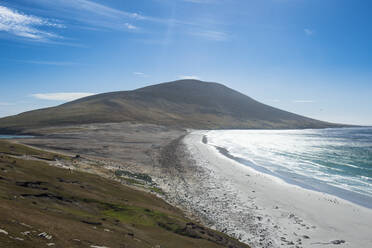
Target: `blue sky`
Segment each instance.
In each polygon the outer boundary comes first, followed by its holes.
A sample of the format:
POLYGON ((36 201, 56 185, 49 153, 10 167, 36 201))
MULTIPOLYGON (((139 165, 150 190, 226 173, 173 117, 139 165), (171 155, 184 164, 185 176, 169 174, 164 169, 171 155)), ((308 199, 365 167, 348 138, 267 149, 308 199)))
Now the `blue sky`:
POLYGON ((169 0, 52 0, 0 0, 0 116, 6 116, 33 109, 57 105, 69 100, 90 94, 121 90, 129 90, 148 85, 184 78, 196 78, 207 81, 219 82, 244 93, 264 103, 303 115, 329 121, 358 124, 372 124, 372 4, 370 0, 169 0))

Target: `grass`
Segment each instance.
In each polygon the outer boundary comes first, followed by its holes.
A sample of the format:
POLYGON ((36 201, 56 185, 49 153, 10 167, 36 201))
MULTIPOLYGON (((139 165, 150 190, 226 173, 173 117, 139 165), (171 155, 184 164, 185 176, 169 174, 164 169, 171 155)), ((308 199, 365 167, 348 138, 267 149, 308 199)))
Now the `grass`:
POLYGON ((164 191, 160 188, 153 186, 149 188, 150 190, 157 193, 161 195, 165 195, 164 191))
POLYGON ((116 170, 115 173, 116 176, 119 177, 124 177, 122 176, 133 178, 144 181, 144 182, 148 183, 152 183, 152 179, 149 175, 141 173, 133 173, 128 171, 122 170, 116 170))
POLYGON ((68 160, 72 160, 72 157, 59 154, 50 152, 42 151, 23 145, 15 143, 11 143, 7 141, 3 140, 0 140, 0 153, 4 153, 9 155, 20 156, 26 155, 34 157, 39 159, 50 160, 50 161, 58 159, 61 160, 61 159, 68 160))
POLYGON ((9 248, 46 247, 48 243, 54 243, 56 247, 79 247, 104 246, 112 248, 119 247, 155 247, 159 245, 164 248, 179 247, 203 247, 207 248, 216 247, 249 247, 221 233, 206 228, 185 217, 183 213, 152 194, 132 189, 117 182, 94 175, 77 171, 71 174, 68 170, 54 167, 49 165, 45 162, 36 160, 29 160, 13 156, 34 155, 46 158, 53 158, 59 154, 48 153, 21 145, 0 141, 0 229, 5 230, 9 235, 0 234, 0 246, 9 248), (38 236, 43 231, 52 236, 51 240, 38 236), (30 232, 26 236, 23 232, 30 232))
POLYGON ((118 219, 123 222, 129 224, 133 224, 145 226, 150 226, 154 227, 158 226, 158 223, 169 223, 176 220, 161 212, 141 207, 124 205, 122 206, 116 206, 107 210, 103 211, 103 214, 109 217, 113 217, 118 219))

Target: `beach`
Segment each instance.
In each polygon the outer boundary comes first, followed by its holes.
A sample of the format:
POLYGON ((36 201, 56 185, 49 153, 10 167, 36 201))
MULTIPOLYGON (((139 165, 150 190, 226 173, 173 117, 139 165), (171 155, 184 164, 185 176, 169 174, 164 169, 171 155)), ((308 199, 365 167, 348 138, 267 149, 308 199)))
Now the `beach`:
POLYGON ((352 203, 332 195, 306 189, 288 183, 281 179, 246 166, 224 155, 224 151, 215 147, 207 139, 207 131, 186 131, 170 129, 159 126, 124 123, 120 124, 101 124, 59 128, 44 130, 47 134, 38 138, 17 140, 22 143, 53 151, 65 152, 69 154, 78 154, 92 162, 99 163, 100 167, 88 166, 85 170, 91 173, 102 174, 103 169, 108 170, 102 175, 111 179, 115 170, 122 169, 135 173, 147 173, 165 194, 158 195, 174 206, 180 207, 191 218, 209 227, 221 231, 254 247, 372 247, 372 238, 370 234, 372 227, 372 210, 352 203))
POLYGON ((162 180, 161 185, 169 195, 169 201, 181 206, 196 216, 207 225, 237 238, 253 247, 372 247, 372 238, 370 234, 372 227, 372 210, 368 209, 331 195, 302 188, 298 186, 289 184, 278 178, 263 173, 241 164, 223 155, 214 147, 207 144, 204 135, 205 131, 193 131, 184 137, 176 149, 177 155, 174 177, 162 180))

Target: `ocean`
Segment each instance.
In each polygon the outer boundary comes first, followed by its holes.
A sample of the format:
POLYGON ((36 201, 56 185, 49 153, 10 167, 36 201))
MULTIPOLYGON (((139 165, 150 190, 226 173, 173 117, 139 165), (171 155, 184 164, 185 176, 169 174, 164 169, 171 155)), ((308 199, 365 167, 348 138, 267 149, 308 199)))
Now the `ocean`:
POLYGON ((34 136, 20 135, 0 135, 0 139, 10 139, 25 138, 31 138, 34 136))
POLYGON ((214 146, 225 155, 247 166, 279 178, 290 184, 294 184, 307 189, 314 190, 334 195, 365 207, 372 208, 372 128, 342 128, 338 129, 300 130, 219 130, 207 132, 205 141, 210 145, 214 146))

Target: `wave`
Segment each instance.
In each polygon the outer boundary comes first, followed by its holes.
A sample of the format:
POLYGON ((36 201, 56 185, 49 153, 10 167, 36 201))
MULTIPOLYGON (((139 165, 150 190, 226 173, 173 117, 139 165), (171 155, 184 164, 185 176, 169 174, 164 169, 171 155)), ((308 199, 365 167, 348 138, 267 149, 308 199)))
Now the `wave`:
POLYGON ((226 149, 227 152, 245 164, 259 169, 290 182, 309 188, 314 188, 320 191, 329 191, 333 192, 348 191, 341 193, 349 196, 354 192, 357 199, 359 194, 369 197, 365 201, 372 205, 372 174, 368 171, 372 170, 372 129, 352 129, 305 130, 234 130, 212 131, 206 133, 208 144, 226 149))

